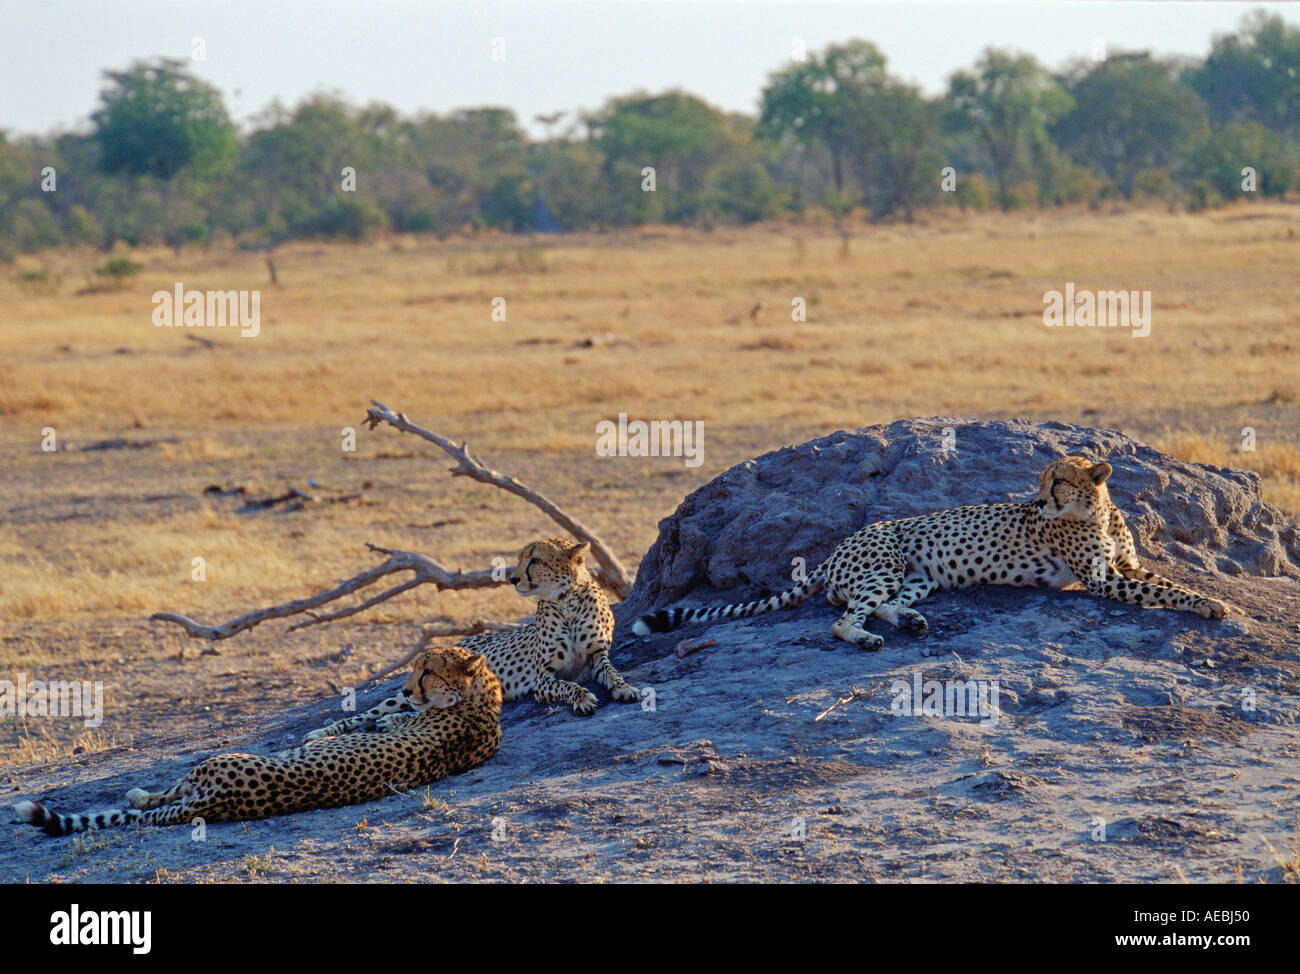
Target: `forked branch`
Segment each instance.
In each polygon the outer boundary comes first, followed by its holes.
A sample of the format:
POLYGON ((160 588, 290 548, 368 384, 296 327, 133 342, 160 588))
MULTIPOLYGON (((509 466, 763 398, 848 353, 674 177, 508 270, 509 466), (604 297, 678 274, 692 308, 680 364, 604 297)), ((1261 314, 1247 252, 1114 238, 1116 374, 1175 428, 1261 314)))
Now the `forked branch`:
POLYGON ((452 440, 410 422, 403 413, 395 412, 382 403, 372 400, 365 422, 372 431, 381 421, 402 432, 412 433, 440 447, 458 462, 450 471, 453 476, 467 476, 480 482, 496 486, 526 500, 541 510, 573 537, 590 544, 591 552, 599 567, 593 574, 601 584, 621 599, 626 598, 631 590, 633 582, 619 560, 596 534, 538 491, 512 477, 490 468, 463 443, 458 446, 452 440))
MULTIPOLYGON (((178 624, 193 638, 216 640, 229 638, 268 620, 299 615, 308 617, 290 626, 289 631, 353 616, 420 585, 433 584, 438 590, 487 588, 506 583, 504 579, 491 570, 453 572, 432 558, 418 553, 368 544, 368 549, 387 556, 385 562, 341 582, 334 588, 316 595, 249 612, 217 625, 204 625, 182 615, 169 612, 154 613, 151 619, 178 624), (410 571, 407 579, 346 608, 334 608, 332 603, 368 588, 382 578, 410 571), (315 611, 330 605, 330 611, 315 611)), ((600 567, 592 574, 619 598, 627 597, 632 583, 621 563, 593 532, 539 492, 512 477, 489 468, 462 443, 458 447, 453 441, 409 422, 403 413, 395 413, 383 404, 373 400, 364 423, 373 430, 381 421, 403 432, 410 432, 435 444, 458 461, 451 474, 470 478, 499 487, 532 503, 574 537, 590 544, 591 552, 600 567)), ((425 636, 469 634, 475 632, 511 628, 513 624, 480 621, 468 627, 444 627, 445 631, 425 629, 425 636)))
POLYGON ((491 570, 453 572, 432 558, 413 552, 367 544, 368 549, 389 556, 383 563, 339 583, 336 587, 309 597, 250 612, 215 626, 207 626, 179 614, 167 612, 155 613, 150 619, 177 623, 193 638, 216 640, 228 638, 268 620, 306 614, 309 618, 290 627, 290 631, 354 615, 419 585, 432 583, 438 590, 487 588, 502 584, 491 570), (312 611, 366 588, 382 578, 406 571, 413 572, 411 578, 353 606, 322 614, 312 611))

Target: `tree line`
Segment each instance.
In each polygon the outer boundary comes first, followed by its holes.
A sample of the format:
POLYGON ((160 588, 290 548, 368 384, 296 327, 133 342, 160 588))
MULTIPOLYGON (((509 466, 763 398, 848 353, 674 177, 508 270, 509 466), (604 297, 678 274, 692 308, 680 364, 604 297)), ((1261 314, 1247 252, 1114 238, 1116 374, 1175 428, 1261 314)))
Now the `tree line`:
POLYGON ((757 117, 724 112, 683 91, 614 97, 596 111, 537 116, 546 137, 529 138, 512 110, 489 107, 406 118, 383 103, 357 107, 333 96, 315 95, 290 108, 275 102, 241 134, 216 90, 191 74, 183 61, 160 59, 109 72, 88 131, 41 137, 0 137, 0 259, 62 245, 168 244, 175 247, 225 238, 250 247, 271 247, 288 238, 364 238, 380 230, 445 234, 476 228, 538 233, 654 223, 743 224, 818 207, 839 216, 860 208, 876 219, 911 218, 920 209, 944 206, 1012 209, 1135 199, 1194 210, 1254 195, 1282 197, 1296 186, 1300 162, 1300 31, 1275 16, 1255 11, 1232 33, 1216 37, 1204 59, 1159 59, 1146 52, 1095 52, 1052 72, 1031 55, 990 47, 972 67, 954 72, 943 95, 934 99, 889 72, 885 56, 869 41, 855 40, 810 53, 769 74, 757 117))

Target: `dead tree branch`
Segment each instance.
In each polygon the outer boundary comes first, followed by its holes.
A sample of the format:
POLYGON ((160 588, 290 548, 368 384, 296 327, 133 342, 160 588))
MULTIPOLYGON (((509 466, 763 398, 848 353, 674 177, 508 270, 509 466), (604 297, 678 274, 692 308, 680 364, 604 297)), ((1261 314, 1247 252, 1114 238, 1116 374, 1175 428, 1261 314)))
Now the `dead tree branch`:
MULTIPOLYGON (((268 620, 299 615, 307 617, 289 627, 289 631, 351 617, 423 584, 433 584, 438 590, 487 588, 505 583, 494 571, 453 572, 432 558, 413 552, 367 544, 368 549, 387 556, 383 563, 342 581, 329 591, 243 614, 218 625, 204 625, 178 613, 156 612, 150 619, 179 624, 191 638, 214 640, 227 639, 268 620), (342 598, 361 592, 382 578, 410 571, 410 577, 344 609, 333 605, 342 598), (330 611, 316 611, 328 606, 330 611)), ((600 567, 592 574, 620 599, 631 591, 631 581, 618 559, 593 532, 540 493, 517 480, 486 466, 464 443, 458 446, 447 438, 409 422, 403 413, 396 413, 374 399, 364 422, 373 430, 382 421, 403 432, 410 432, 435 444, 458 461, 451 474, 465 476, 501 488, 532 503, 573 536, 590 544, 592 554, 600 567)), ((513 628, 515 624, 480 621, 469 627, 426 628, 420 646, 433 636, 462 635, 513 628)), ((315 500, 295 490, 262 503, 274 504, 291 499, 315 500)), ((418 649, 374 678, 392 671, 413 659, 418 649)))
POLYGON ((368 544, 370 550, 389 556, 383 563, 339 583, 336 587, 309 597, 250 612, 215 626, 204 625, 179 614, 167 612, 154 613, 150 619, 177 623, 193 638, 216 640, 228 638, 268 620, 302 614, 308 615, 310 619, 293 625, 289 631, 354 615, 418 585, 433 584, 438 590, 487 588, 502 584, 491 571, 453 572, 435 560, 418 553, 368 544), (355 606, 319 615, 311 611, 366 588, 383 577, 407 571, 414 573, 411 578, 355 606))
POLYGON ((458 462, 450 471, 453 476, 467 476, 477 481, 495 486, 522 498, 540 509, 572 536, 591 545, 591 552, 599 567, 594 573, 600 582, 620 599, 626 598, 632 589, 631 579, 619 560, 597 535, 542 494, 512 477, 490 468, 463 443, 458 446, 452 440, 410 422, 403 413, 397 412, 373 399, 365 423, 372 431, 381 421, 402 432, 411 433, 440 447, 458 462))
POLYGON ((813 722, 819 722, 833 712, 837 707, 846 705, 858 700, 867 699, 873 696, 885 685, 881 683, 869 690, 854 686, 849 695, 839 698, 828 708, 816 716, 813 722))

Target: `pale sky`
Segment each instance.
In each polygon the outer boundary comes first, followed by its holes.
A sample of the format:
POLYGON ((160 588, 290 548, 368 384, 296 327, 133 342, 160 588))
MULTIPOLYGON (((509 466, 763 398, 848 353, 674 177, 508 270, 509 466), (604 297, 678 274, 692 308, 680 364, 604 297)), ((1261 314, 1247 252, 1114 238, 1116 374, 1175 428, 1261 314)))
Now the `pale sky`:
POLYGON ((1300 25, 1300 8, 1285 3, 999 2, 857 2, 785 3, 760 0, 515 0, 511 2, 448 0, 0 0, 0 129, 27 134, 82 128, 96 106, 104 68, 124 68, 137 59, 163 55, 190 58, 195 38, 202 38, 207 60, 191 62, 196 74, 219 87, 234 118, 242 124, 276 98, 289 105, 316 91, 335 92, 354 102, 383 101, 405 114, 489 105, 511 107, 534 134, 537 113, 596 109, 611 95, 682 88, 725 110, 754 113, 767 74, 788 64, 797 38, 814 50, 853 38, 872 39, 887 56, 893 73, 938 94, 952 71, 969 65, 990 44, 1031 52, 1053 70, 1072 57, 1088 56, 1097 37, 1111 50, 1149 49, 1160 55, 1204 55, 1214 34, 1231 31, 1251 9, 1267 8, 1300 25), (504 40, 505 61, 493 61, 494 42, 504 40))

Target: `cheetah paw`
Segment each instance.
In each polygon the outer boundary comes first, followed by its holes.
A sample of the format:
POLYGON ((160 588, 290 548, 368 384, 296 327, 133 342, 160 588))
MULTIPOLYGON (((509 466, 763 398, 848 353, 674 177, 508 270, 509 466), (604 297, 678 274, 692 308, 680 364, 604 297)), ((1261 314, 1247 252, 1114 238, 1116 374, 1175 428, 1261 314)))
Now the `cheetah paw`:
POLYGON ((1228 606, 1223 602, 1213 599, 1203 599, 1196 607, 1197 613, 1203 617, 1209 619, 1223 619, 1230 611, 1228 606))
POLYGON ((126 798, 134 808, 141 809, 145 808, 145 804, 148 797, 149 793, 143 789, 139 788, 133 788, 126 793, 126 798))
POLYGON ((853 634, 852 642, 860 648, 867 651, 877 651, 883 648, 884 644, 884 639, 879 635, 865 631, 860 631, 862 632, 853 634))
POLYGON ((593 714, 597 708, 598 701, 594 694, 587 692, 572 704, 575 714, 582 716, 589 716, 593 714))
POLYGON ((611 695, 614 700, 621 702, 638 702, 641 698, 641 692, 638 688, 627 685, 615 688, 612 692, 611 695))
POLYGON ((928 622, 922 614, 913 610, 900 611, 898 627, 901 631, 912 634, 919 634, 928 630, 928 622))

